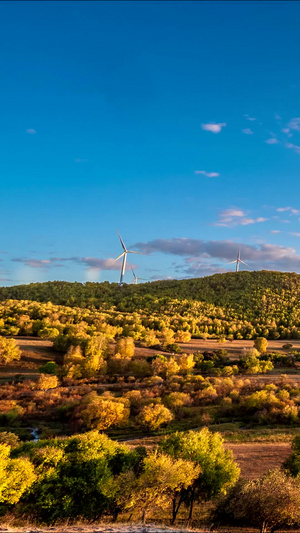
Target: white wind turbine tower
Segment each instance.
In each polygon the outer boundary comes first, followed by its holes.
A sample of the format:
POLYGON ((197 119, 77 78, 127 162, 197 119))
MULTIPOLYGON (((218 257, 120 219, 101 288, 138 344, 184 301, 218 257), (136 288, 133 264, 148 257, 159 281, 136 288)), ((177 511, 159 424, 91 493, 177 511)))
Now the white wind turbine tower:
POLYGON ((239 265, 242 264, 248 267, 250 266, 245 263, 245 262, 240 259, 240 250, 238 250, 237 259, 228 263, 229 264, 237 263, 236 264, 236 272, 239 272, 239 265))
POLYGON ((118 231, 117 232, 118 236, 122 247, 124 251, 114 260, 116 261, 122 257, 123 257, 122 268, 121 267, 120 281, 119 283, 120 287, 123 283, 123 280, 126 266, 127 256, 128 253, 140 254, 141 255, 139 252, 127 250, 127 249, 118 231))
POLYGON ((132 267, 131 269, 134 277, 132 283, 137 284, 138 284, 138 280, 141 280, 148 281, 144 278, 140 278, 136 276, 134 271, 132 267))

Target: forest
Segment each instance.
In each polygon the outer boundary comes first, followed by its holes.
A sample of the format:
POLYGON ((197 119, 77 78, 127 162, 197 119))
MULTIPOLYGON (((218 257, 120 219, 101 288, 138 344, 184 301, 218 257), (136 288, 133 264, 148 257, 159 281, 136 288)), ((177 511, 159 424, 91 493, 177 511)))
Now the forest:
POLYGON ((184 328, 194 335, 208 334, 221 335, 239 339, 243 338, 250 339, 260 335, 270 339, 299 338, 300 312, 299 298, 300 294, 300 275, 292 273, 271 272, 267 271, 250 272, 246 272, 219 274, 197 279, 157 281, 136 285, 132 284, 120 286, 116 283, 77 283, 59 282, 33 283, 26 285, 0 288, 0 300, 14 299, 44 302, 52 302, 53 304, 107 311, 113 310, 122 313, 137 313, 142 316, 166 316, 172 321, 177 314, 184 323, 184 328))

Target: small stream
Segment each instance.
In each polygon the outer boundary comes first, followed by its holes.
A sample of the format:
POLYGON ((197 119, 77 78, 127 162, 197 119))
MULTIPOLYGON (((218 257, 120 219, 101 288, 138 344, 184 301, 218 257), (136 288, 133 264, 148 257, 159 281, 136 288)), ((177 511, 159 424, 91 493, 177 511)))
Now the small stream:
POLYGON ((28 428, 30 431, 32 436, 32 440, 35 442, 38 442, 39 441, 39 437, 38 428, 28 428))

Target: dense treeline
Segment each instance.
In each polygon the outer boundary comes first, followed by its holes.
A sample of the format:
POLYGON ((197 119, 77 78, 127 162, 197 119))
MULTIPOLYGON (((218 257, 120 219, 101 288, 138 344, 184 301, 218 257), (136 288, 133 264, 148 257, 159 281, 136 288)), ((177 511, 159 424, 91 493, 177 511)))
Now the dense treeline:
POLYGON ((21 443, 10 433, 0 433, 0 510, 5 521, 5 514, 23 518, 50 525, 62 520, 73 522, 79 519, 94 521, 106 517, 115 520, 121 515, 127 520, 142 520, 144 524, 149 518, 158 518, 161 514, 173 524, 179 518, 185 517, 191 523, 195 504, 198 504, 198 514, 205 502, 210 502, 211 510, 209 520, 219 524, 259 527, 261 533, 273 532, 280 527, 300 525, 299 437, 293 441, 293 453, 282 467, 254 480, 239 479, 240 470, 233 459, 232 452, 225 449, 221 435, 204 428, 200 432, 175 433, 162 439, 158 444, 150 449, 142 447, 131 448, 113 441, 106 436, 95 431, 62 439, 47 439, 32 443, 21 443))
POLYGON ((53 439, 43 440, 37 443, 25 443, 12 442, 10 433, 2 434, 0 446, 0 502, 13 509, 15 513, 29 516, 41 522, 49 524, 61 519, 75 520, 81 518, 96 520, 106 515, 116 518, 121 512, 129 512, 145 522, 148 514, 157 508, 172 511, 169 516, 174 522, 181 507, 185 506, 189 508, 189 514, 192 519, 194 502, 203 502, 219 495, 235 484, 239 476, 239 469, 233 459, 232 453, 224 448, 221 434, 212 434, 205 428, 199 432, 176 433, 169 437, 165 437, 157 447, 151 450, 140 447, 133 449, 110 440, 107 436, 96 431, 61 439, 53 439))
POLYGON ((298 274, 262 271, 219 274, 204 278, 160 281, 137 285, 125 285, 120 287, 115 283, 86 283, 50 282, 0 288, 0 299, 23 299, 84 308, 97 309, 104 311, 113 310, 123 313, 134 313, 159 316, 164 315, 181 317, 186 323, 185 328, 194 335, 206 334, 231 336, 235 338, 254 338, 261 335, 268 338, 298 338, 300 325, 300 278, 298 274))

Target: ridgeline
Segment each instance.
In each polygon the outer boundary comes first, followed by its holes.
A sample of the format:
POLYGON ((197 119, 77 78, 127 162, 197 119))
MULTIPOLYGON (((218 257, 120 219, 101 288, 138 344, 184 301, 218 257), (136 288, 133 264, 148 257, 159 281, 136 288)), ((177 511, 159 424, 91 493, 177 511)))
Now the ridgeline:
POLYGON ((193 300, 210 303, 216 306, 248 310, 260 304, 264 307, 274 297, 276 302, 280 301, 284 307, 288 306, 292 307, 296 306, 300 296, 300 274, 268 271, 245 272, 217 274, 208 277, 178 280, 163 280, 138 284, 125 284, 120 288, 117 283, 104 282, 100 283, 89 282, 85 283, 58 281, 20 285, 9 287, 0 287, 0 300, 10 299, 27 300, 42 302, 50 301, 54 304, 81 307, 92 307, 99 308, 115 306, 129 312, 134 311, 136 306, 140 307, 152 300, 163 299, 165 304, 167 299, 188 300, 193 300))
POLYGON ((136 312, 141 313, 162 313, 193 314, 193 310, 199 310, 200 302, 203 309, 215 310, 214 315, 239 318, 244 321, 263 324, 270 328, 280 325, 287 328, 300 328, 300 275, 293 273, 286 273, 267 271, 246 272, 218 274, 209 277, 179 280, 167 280, 151 282, 136 285, 132 284, 126 284, 121 287, 116 283, 105 282, 101 283, 88 282, 84 284, 59 281, 4 287, 0 288, 0 300, 12 299, 17 300, 27 300, 41 302, 51 302, 58 305, 105 310, 113 308, 117 311, 129 313, 136 312))

